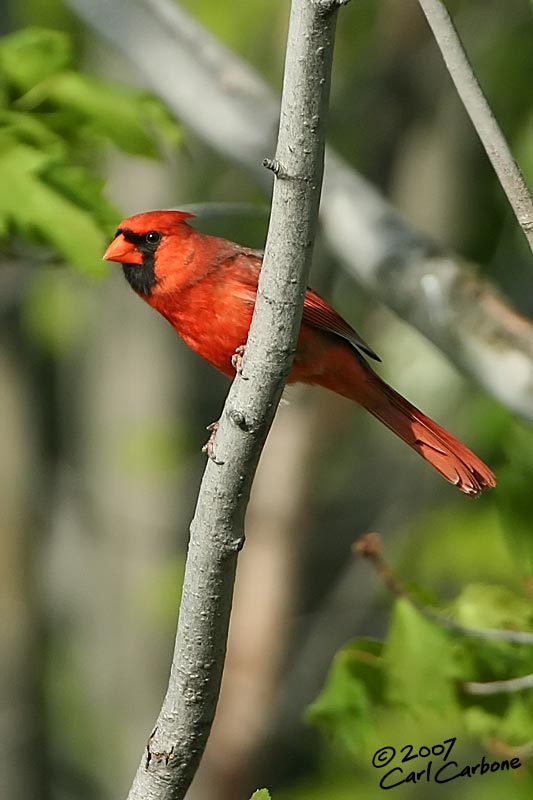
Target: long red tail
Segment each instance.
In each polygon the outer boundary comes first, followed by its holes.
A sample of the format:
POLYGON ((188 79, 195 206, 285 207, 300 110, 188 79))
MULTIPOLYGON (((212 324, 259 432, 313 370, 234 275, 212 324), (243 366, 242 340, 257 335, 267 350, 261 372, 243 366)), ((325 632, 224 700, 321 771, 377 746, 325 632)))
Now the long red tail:
POLYGON ((442 427, 428 417, 373 373, 378 385, 373 383, 370 401, 363 403, 364 407, 418 453, 445 478, 466 494, 477 497, 484 489, 493 488, 496 484, 495 475, 474 453, 442 427))
POLYGON ((479 495, 483 490, 493 488, 496 484, 495 476, 489 468, 471 451, 446 430, 424 414, 380 378, 363 358, 344 344, 333 350, 329 350, 327 359, 322 363, 322 369, 311 377, 295 374, 294 379, 318 384, 350 399, 364 407, 421 456, 448 481, 458 487, 463 493, 473 496, 479 495))

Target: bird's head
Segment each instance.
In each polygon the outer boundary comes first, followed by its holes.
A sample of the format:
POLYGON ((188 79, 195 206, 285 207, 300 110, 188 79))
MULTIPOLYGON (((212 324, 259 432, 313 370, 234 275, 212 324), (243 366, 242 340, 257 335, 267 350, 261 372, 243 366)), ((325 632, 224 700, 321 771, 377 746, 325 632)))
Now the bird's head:
POLYGON ((150 296, 154 288, 172 268, 176 260, 176 245, 184 242, 193 231, 184 221, 194 215, 186 212, 174 211, 155 211, 138 214, 121 222, 113 240, 103 256, 104 260, 113 261, 122 264, 124 273, 132 288, 141 295, 150 296))

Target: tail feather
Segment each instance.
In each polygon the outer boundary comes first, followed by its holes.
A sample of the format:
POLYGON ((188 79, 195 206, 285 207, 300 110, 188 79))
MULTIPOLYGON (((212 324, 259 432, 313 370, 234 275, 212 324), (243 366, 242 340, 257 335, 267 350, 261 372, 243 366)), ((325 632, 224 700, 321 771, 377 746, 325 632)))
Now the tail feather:
MULTIPOLYGON (((497 484, 494 474, 474 453, 447 431, 427 416, 381 379, 360 354, 343 342, 335 349, 330 349, 331 339, 327 339, 327 360, 319 362, 317 367, 316 358, 306 360, 306 354, 313 353, 308 340, 303 339, 301 333, 299 354, 291 373, 290 380, 317 384, 352 400, 362 406, 392 431, 423 458, 448 481, 457 486, 460 491, 471 496, 478 496, 483 490, 492 488, 497 484)), ((302 326, 303 332, 312 333, 313 329, 302 326)))
POLYGON ((464 493, 476 497, 485 489, 493 488, 496 484, 495 476, 489 468, 473 453, 464 445, 443 428, 424 414, 388 385, 375 376, 379 384, 378 391, 372 394, 372 401, 364 404, 365 408, 390 429, 438 471, 446 480, 455 485, 464 493))

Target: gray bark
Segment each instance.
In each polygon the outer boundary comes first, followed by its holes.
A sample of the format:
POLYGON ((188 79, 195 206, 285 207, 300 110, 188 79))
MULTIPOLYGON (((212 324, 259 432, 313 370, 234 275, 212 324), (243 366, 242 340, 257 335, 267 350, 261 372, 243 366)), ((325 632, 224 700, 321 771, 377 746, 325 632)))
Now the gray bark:
POLYGON ((441 52, 451 78, 491 162, 501 185, 533 252, 533 199, 521 171, 512 154, 502 131, 494 116, 465 51, 451 17, 442 0, 419 0, 420 5, 428 21, 441 52))
POLYGON ((167 694, 129 794, 130 800, 168 800, 183 797, 192 779, 204 749, 215 712, 223 670, 237 556, 244 543, 244 518, 255 470, 293 358, 298 335, 318 213, 323 167, 324 129, 329 90, 337 2, 294 0, 292 6, 276 162, 279 166, 263 268, 244 363, 245 379, 238 375, 232 386, 222 414, 216 440, 216 456, 221 463, 208 462, 191 530, 174 657, 167 694))

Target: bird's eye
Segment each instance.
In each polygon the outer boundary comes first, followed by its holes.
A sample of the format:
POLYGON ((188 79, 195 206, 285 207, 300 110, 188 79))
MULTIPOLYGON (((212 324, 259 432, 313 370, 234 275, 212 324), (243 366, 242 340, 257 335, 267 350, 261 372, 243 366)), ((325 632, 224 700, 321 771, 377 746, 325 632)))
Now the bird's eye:
POLYGON ((161 234, 156 231, 150 231, 145 235, 145 240, 147 244, 153 247, 159 243, 161 239, 161 234))

